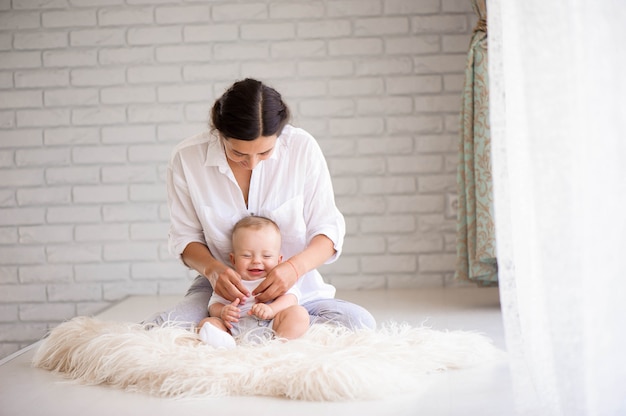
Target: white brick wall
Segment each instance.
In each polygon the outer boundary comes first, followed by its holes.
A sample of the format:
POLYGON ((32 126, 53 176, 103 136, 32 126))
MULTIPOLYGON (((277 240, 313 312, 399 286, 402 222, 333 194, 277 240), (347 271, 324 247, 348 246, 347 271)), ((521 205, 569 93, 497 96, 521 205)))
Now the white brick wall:
POLYGON ((94 313, 129 294, 183 294, 191 275, 166 252, 167 214, 163 171, 174 143, 203 129, 212 101, 233 81, 249 75, 262 79, 281 90, 294 112, 294 123, 307 129, 317 138, 328 159, 340 208, 345 213, 348 227, 344 257, 323 269, 328 280, 340 288, 395 288, 450 284, 454 266, 455 222, 447 203, 455 191, 458 116, 466 52, 474 19, 470 0, 322 0, 299 2, 281 0, 180 2, 176 0, 106 1, 82 0, 64 1, 16 0, 0 2, 0 358, 41 337, 47 329, 75 315, 94 313))

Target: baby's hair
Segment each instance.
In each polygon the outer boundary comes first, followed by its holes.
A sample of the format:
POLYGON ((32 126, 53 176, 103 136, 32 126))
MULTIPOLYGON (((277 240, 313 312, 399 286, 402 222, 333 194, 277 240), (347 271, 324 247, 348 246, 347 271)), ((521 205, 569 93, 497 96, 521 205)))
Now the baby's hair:
POLYGON ((237 222, 233 228, 232 234, 234 235, 237 230, 244 228, 249 228, 257 230, 267 227, 272 227, 280 236, 280 230, 277 224, 272 220, 266 217, 253 215, 251 215, 243 218, 237 222))

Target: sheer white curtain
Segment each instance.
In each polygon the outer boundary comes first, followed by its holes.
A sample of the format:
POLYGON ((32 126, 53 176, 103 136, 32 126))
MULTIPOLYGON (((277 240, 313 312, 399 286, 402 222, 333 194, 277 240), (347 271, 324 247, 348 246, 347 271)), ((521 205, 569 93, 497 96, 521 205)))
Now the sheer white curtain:
POLYGON ((520 414, 553 415, 626 415, 626 2, 619 0, 526 0, 522 1, 488 0, 491 116, 496 234, 501 299, 517 407, 520 414))

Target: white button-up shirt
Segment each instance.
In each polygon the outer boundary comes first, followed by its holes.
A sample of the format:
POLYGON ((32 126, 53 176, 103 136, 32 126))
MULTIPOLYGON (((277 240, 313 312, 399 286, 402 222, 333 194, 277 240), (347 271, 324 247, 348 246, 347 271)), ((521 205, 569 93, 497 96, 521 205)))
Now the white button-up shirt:
MULTIPOLYGON (((171 222, 169 236, 169 251, 179 257, 190 242, 199 242, 207 246, 215 258, 226 264, 230 264, 229 254, 232 250, 231 233, 236 222, 247 215, 260 215, 274 220, 280 228, 282 239, 281 254, 287 259, 303 250, 314 236, 323 234, 333 242, 336 253, 327 263, 335 261, 341 252, 345 231, 345 220, 335 204, 332 183, 325 159, 315 139, 304 130, 287 125, 277 139, 273 154, 267 159, 259 162, 252 172, 247 207, 242 193, 228 164, 222 144, 216 135, 208 132, 184 140, 174 149, 167 173, 168 198, 171 222)), ((301 277, 296 284, 301 295, 300 304, 315 299, 334 297, 335 288, 324 282, 318 271, 314 270, 301 277)))

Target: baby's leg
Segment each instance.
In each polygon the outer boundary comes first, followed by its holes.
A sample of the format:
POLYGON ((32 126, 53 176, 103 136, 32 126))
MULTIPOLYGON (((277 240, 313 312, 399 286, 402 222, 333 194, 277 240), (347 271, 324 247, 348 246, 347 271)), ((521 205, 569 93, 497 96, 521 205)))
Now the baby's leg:
POLYGON ((304 307, 297 305, 293 305, 279 312, 274 318, 273 329, 279 338, 294 339, 300 337, 308 330, 310 324, 310 320, 308 312, 304 307))
POLYGON ((216 348, 221 347, 229 349, 235 348, 236 344, 234 339, 230 334, 223 321, 216 317, 210 317, 202 320, 199 326, 199 335, 203 342, 216 348))

